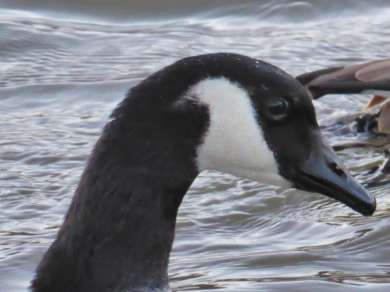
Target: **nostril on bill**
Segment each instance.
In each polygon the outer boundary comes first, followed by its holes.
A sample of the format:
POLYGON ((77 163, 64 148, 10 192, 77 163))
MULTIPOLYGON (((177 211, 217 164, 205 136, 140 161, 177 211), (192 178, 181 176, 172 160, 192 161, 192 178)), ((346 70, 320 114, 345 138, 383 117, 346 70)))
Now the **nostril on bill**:
POLYGON ((333 171, 339 176, 344 177, 346 176, 346 174, 343 169, 338 166, 337 163, 333 162, 329 163, 328 164, 329 168, 333 171))

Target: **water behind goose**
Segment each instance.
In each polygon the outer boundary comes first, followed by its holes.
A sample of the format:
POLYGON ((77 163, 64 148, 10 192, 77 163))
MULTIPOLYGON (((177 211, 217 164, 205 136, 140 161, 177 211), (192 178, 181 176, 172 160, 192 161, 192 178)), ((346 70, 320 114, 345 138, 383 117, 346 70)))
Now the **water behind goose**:
MULTIPOLYGON (((35 266, 53 238, 67 208, 88 155, 111 111, 132 84, 163 66, 188 55, 219 51, 232 51, 263 59, 279 66, 293 74, 328 66, 388 57, 390 46, 390 6, 387 1, 239 1, 118 1, 4 1, 0 6, 0 210, 0 292, 25 292, 35 266)), ((180 208, 176 239, 170 265, 171 285, 178 291, 314 291, 388 291, 390 287, 390 185, 386 184, 370 189, 378 197, 378 211, 374 217, 363 218, 340 204, 322 196, 291 190, 284 190, 218 173, 206 172, 197 179, 180 208)), ((363 96, 325 97, 315 104, 326 135, 333 145, 357 137, 345 126, 343 136, 338 135, 333 125, 335 118, 357 111, 368 98, 363 96)), ((348 167, 382 156, 378 149, 341 150, 340 154, 348 167)), ((365 183, 373 174, 363 172, 354 174, 365 183)))

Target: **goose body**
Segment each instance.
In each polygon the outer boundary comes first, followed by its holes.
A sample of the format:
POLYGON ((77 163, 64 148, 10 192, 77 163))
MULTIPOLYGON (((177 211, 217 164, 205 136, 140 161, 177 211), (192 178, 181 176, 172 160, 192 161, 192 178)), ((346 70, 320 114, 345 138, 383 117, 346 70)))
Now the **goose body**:
POLYGON ((297 76, 297 78, 303 85, 307 87, 315 99, 319 98, 327 94, 348 93, 367 93, 381 96, 390 97, 390 59, 384 59, 382 60, 377 60, 365 63, 342 67, 336 67, 323 69, 307 73, 297 76))
POLYGON ((363 119, 359 120, 364 124, 363 128, 367 129, 371 133, 390 134, 390 59, 383 59, 381 60, 376 60, 365 63, 341 67, 328 68, 310 72, 297 76, 297 80, 301 82, 309 91, 314 99, 316 99, 328 94, 344 94, 355 93, 372 94, 374 95, 368 103, 364 111, 363 119))
POLYGON ((169 255, 174 237, 176 216, 183 197, 197 175, 205 169, 217 170, 256 180, 286 187, 293 186, 307 190, 319 192, 336 199, 365 215, 371 215, 375 209, 375 199, 362 188, 344 169, 333 152, 322 139, 316 120, 314 108, 306 89, 294 78, 274 66, 242 55, 221 53, 197 56, 183 59, 151 75, 129 91, 127 96, 114 111, 90 157, 62 226, 55 239, 40 263, 31 287, 33 292, 86 292, 169 291, 167 271, 169 255))

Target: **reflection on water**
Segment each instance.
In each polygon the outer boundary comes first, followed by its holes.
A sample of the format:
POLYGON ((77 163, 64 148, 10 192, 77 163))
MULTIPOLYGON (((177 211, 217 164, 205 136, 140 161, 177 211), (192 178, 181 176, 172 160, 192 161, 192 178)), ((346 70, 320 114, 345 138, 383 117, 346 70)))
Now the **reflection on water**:
MULTIPOLYGON (((36 263, 52 240, 66 210, 88 155, 112 109, 123 97, 127 89, 141 78, 161 67, 185 56, 216 51, 232 51, 263 59, 279 66, 293 74, 328 66, 388 57, 390 46, 390 5, 385 1, 287 1, 236 1, 205 3, 209 1, 167 1, 164 9, 154 2, 154 9, 148 9, 152 1, 112 1, 108 10, 107 1, 79 1, 33 1, 4 1, 0 10, 0 184, 0 291, 25 291, 36 263), (161 10, 163 17, 152 23, 150 17, 161 10), (137 10, 146 17, 139 22, 135 15, 137 10)), ((389 185, 385 183, 370 190, 378 197, 378 211, 374 217, 364 218, 338 203, 322 196, 291 190, 283 190, 219 173, 207 172, 200 175, 185 198, 179 214, 176 239, 170 265, 171 285, 179 291, 215 290, 228 291, 388 291, 390 287, 390 212, 389 185)), ((339 96, 325 98, 315 103, 326 136, 332 144, 355 140, 356 136, 349 126, 334 126, 334 120, 358 110, 366 101, 366 96, 339 96)), ((382 151, 373 148, 343 150, 338 152, 349 168, 382 157, 382 151)), ((361 182, 367 182, 373 174, 356 168, 355 174, 361 182)))

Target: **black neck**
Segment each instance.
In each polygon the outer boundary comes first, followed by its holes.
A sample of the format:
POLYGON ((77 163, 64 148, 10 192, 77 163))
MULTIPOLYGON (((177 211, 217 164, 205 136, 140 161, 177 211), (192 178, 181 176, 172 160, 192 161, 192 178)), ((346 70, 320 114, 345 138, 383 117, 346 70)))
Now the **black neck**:
POLYGON ((125 103, 116 112, 116 116, 106 127, 102 136, 98 142, 85 170, 63 225, 54 242, 38 267, 36 278, 32 285, 34 292, 54 291, 58 292, 105 291, 115 292, 148 288, 163 289, 168 286, 167 273, 168 261, 174 235, 177 211, 183 197, 197 174, 195 163, 196 149, 207 124, 207 112, 203 109, 180 112, 160 110, 146 116, 141 108, 125 103))

